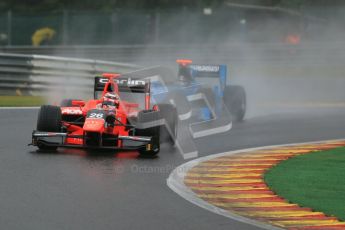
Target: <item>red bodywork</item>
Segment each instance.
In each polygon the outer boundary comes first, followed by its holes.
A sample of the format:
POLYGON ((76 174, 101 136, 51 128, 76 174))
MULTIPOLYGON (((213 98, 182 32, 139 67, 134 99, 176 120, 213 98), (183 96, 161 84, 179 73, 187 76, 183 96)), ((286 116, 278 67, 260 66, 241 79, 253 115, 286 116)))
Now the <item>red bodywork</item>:
MULTIPOLYGON (((120 100, 119 106, 110 110, 98 107, 102 102, 101 98, 98 99, 90 100, 86 102, 82 101, 72 101, 73 107, 61 107, 61 109, 63 120, 69 120, 68 117, 82 117, 85 119, 83 124, 75 124, 75 122, 63 121, 62 125, 67 128, 67 134, 64 145, 86 145, 84 137, 89 133, 97 133, 101 135, 118 136, 130 136, 129 130, 126 125, 129 125, 127 117, 136 117, 139 111, 139 104, 120 100), (113 125, 107 125, 105 119, 100 117, 87 117, 88 112, 94 109, 102 110, 106 113, 116 114, 116 120, 113 125)), ((111 74, 107 73, 102 76, 109 79, 105 86, 102 94, 102 98, 107 93, 109 88, 114 92, 121 97, 117 83, 113 81, 121 75, 118 74, 111 74)), ((150 94, 146 92, 145 99, 145 109, 150 108, 150 94)), ((115 147, 121 148, 123 145, 122 140, 117 140, 115 147)))

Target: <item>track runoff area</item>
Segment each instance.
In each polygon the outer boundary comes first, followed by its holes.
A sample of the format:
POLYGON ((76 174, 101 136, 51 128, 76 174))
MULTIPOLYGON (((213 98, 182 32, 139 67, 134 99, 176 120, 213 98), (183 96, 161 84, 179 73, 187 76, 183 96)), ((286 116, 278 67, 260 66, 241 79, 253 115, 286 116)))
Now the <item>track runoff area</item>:
POLYGON ((345 229, 344 215, 344 184, 345 140, 332 140, 328 141, 263 147, 223 153, 197 159, 184 164, 174 170, 168 179, 168 186, 187 200, 199 206, 221 215, 240 221, 252 224, 265 229, 345 229))

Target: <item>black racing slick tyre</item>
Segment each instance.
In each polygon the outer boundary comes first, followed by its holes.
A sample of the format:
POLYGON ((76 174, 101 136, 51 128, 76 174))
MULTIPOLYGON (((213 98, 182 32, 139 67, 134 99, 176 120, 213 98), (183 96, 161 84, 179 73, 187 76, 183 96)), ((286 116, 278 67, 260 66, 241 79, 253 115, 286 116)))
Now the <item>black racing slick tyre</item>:
MULTIPOLYGON (((42 105, 40 109, 38 116, 37 125, 37 131, 50 132, 60 132, 61 130, 61 111, 60 107, 48 105, 42 105)), ((42 144, 38 144, 38 148, 42 150, 55 150, 58 148, 55 146, 49 146, 42 144)))
MULTIPOLYGON (((154 126, 145 128, 140 128, 136 129, 135 134, 138 136, 144 136, 151 137, 151 142, 140 148, 139 151, 140 156, 145 157, 153 157, 157 155, 159 153, 160 149, 160 127, 157 125, 154 126)), ((151 123, 159 120, 159 115, 156 111, 150 110, 146 110, 144 111, 140 111, 138 114, 138 118, 137 122, 143 124, 145 127, 145 123, 151 123)))
POLYGON ((241 86, 233 85, 235 86, 226 86, 224 93, 224 102, 228 109, 232 117, 233 121, 238 122, 239 122, 243 121, 246 111, 246 94, 244 88, 241 86))
MULTIPOLYGON (((142 147, 138 150, 141 157, 150 158, 154 157, 159 153, 160 149, 159 136, 154 135, 153 137, 152 135, 152 139, 150 143, 146 144, 146 146, 142 147)), ((149 132, 146 135, 148 136, 153 133, 149 132)))

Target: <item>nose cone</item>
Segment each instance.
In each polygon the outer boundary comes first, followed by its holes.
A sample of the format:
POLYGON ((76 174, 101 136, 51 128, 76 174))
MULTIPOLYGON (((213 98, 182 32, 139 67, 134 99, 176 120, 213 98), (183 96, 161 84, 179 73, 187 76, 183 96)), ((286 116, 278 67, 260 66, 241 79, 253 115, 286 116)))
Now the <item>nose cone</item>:
POLYGON ((91 132, 103 132, 105 123, 104 119, 87 118, 85 121, 83 128, 84 131, 91 132))

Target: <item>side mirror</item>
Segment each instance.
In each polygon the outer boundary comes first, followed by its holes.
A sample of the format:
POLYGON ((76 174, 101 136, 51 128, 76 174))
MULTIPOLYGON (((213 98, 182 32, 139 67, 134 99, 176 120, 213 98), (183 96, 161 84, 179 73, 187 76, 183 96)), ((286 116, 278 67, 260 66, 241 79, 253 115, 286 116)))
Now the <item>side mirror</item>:
POLYGON ((72 106, 77 106, 81 107, 85 106, 85 102, 80 100, 73 100, 72 102, 72 106))

